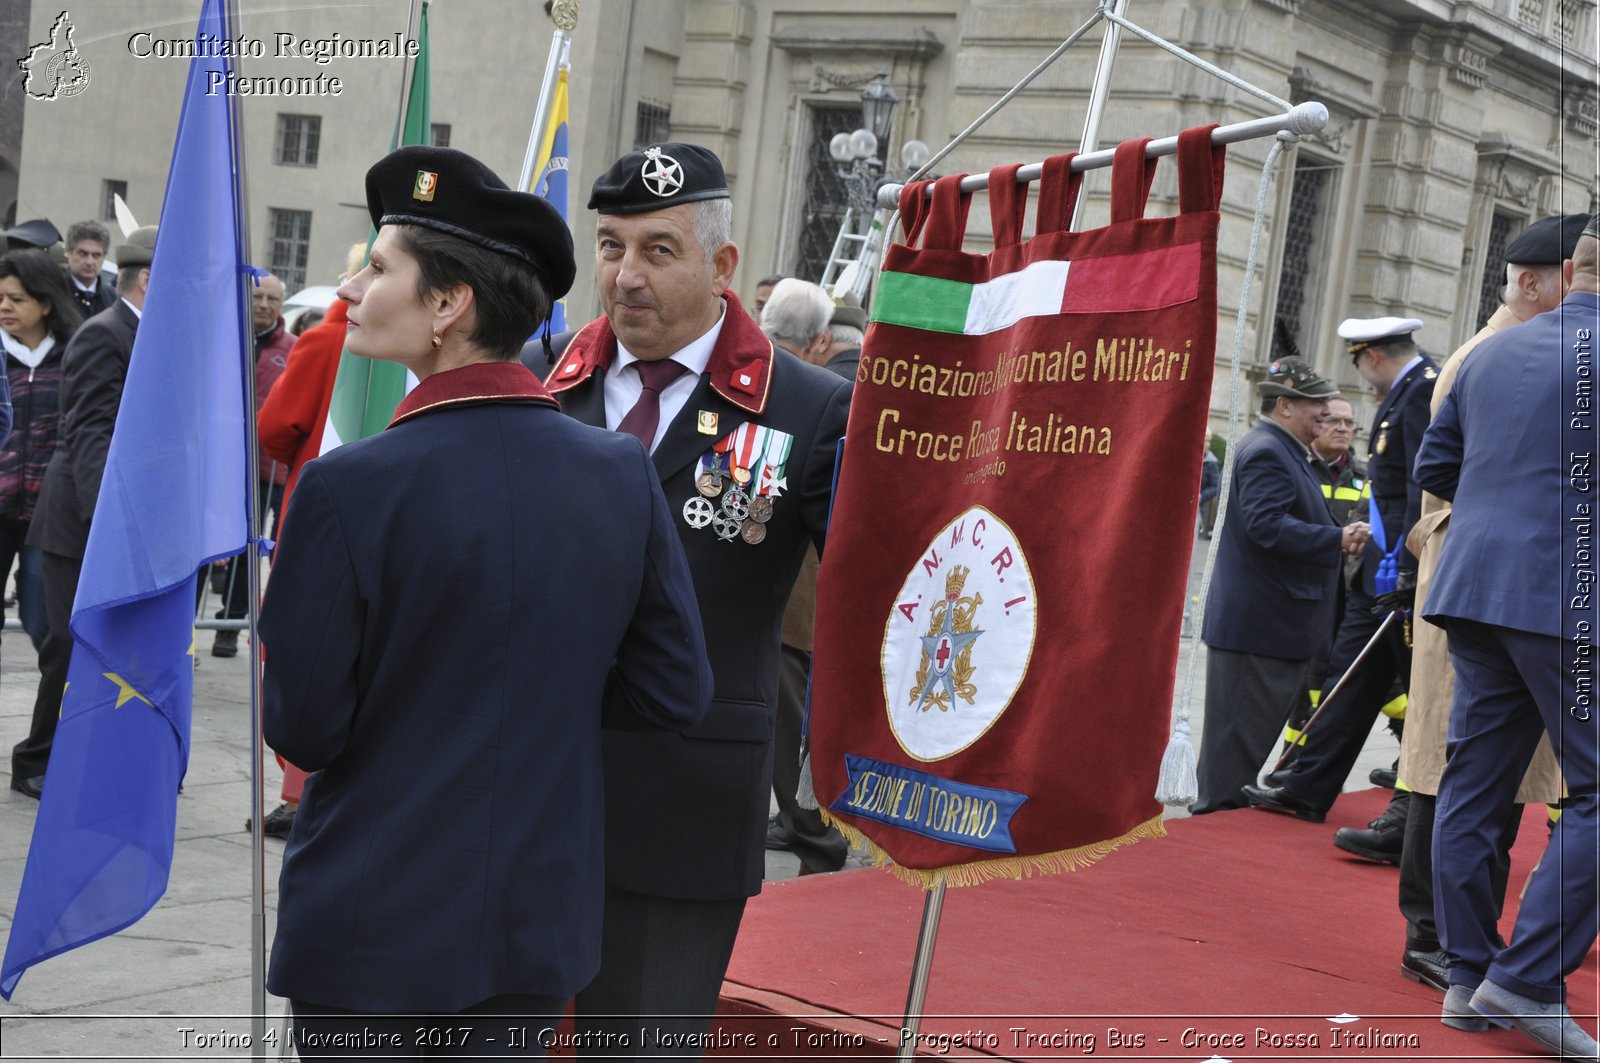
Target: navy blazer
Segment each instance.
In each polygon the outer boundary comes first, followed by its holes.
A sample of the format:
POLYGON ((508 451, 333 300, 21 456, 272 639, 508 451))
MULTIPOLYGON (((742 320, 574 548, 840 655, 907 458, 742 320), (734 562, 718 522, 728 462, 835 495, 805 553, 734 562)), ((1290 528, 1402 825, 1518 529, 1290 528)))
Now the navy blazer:
POLYGON ((259 626, 266 654, 264 721, 267 743, 312 775, 287 846, 268 986, 278 995, 364 1012, 455 1011, 504 993, 571 996, 598 971, 604 878, 601 714, 626 709, 644 725, 686 727, 702 716, 712 687, 691 579, 671 516, 645 453, 634 438, 588 428, 545 406, 490 401, 430 409, 306 464, 277 554, 259 626))
POLYGON ((112 307, 88 319, 70 339, 63 355, 60 400, 61 417, 56 449, 47 468, 29 530, 28 545, 65 557, 81 558, 84 553, 140 319, 127 303, 119 299, 112 307))
MULTIPOLYGON (((1583 591, 1575 586, 1577 571, 1571 564, 1580 530, 1562 511, 1583 500, 1594 510, 1595 417, 1580 418, 1587 430, 1573 430, 1577 344, 1588 346, 1589 379, 1593 379, 1595 343, 1600 342, 1600 295, 1573 291, 1558 308, 1488 338, 1467 359, 1427 433, 1417 458, 1415 478, 1426 490, 1452 502, 1450 529, 1422 611, 1426 619, 1462 618, 1548 636, 1565 637, 1564 605, 1583 591)), ((1585 615, 1592 609, 1593 598, 1582 603, 1585 615)), ((1593 519, 1587 534, 1593 543, 1593 519)))
MULTIPOLYGON (((844 432, 852 384, 771 345, 730 292, 723 325, 711 362, 653 452, 653 462, 692 570, 715 681, 715 696, 702 722, 680 734, 613 729, 606 732, 607 867, 610 885, 638 894, 686 899, 735 899, 759 893, 765 869, 765 836, 771 792, 771 739, 776 711, 782 619, 808 543, 821 549, 825 535, 837 443, 844 432), (695 483, 701 458, 715 443, 747 422, 779 430, 794 437, 785 474, 787 485, 775 503, 761 543, 721 540, 710 527, 692 528, 685 519, 685 504, 698 496, 695 483)), ((565 413, 589 424, 605 426, 604 378, 616 348, 604 317, 582 330, 560 357, 549 378, 565 413)))
POLYGON ((1260 423, 1240 440, 1234 461, 1233 479, 1206 608, 1202 638, 1208 647, 1292 660, 1310 660, 1326 653, 1333 638, 1342 555, 1340 548, 1342 531, 1334 521, 1307 452, 1275 424, 1260 423))

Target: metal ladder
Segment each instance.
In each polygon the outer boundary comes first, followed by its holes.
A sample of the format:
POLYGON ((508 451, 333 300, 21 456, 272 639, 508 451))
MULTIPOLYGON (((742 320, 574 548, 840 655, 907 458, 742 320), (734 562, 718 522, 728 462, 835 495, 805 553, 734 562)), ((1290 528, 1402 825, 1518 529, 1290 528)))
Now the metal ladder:
POLYGON ((865 235, 854 232, 859 213, 852 207, 847 207, 828 261, 819 283, 836 298, 847 291, 853 292, 864 305, 883 252, 883 235, 890 211, 882 208, 876 210, 865 235))

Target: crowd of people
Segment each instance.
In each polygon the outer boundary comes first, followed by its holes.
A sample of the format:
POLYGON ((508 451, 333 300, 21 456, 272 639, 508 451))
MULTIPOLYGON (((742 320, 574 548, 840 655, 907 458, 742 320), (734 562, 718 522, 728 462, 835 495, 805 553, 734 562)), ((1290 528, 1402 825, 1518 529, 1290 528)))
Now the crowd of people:
MULTIPOLYGON (((859 302, 798 278, 762 277, 749 311, 732 289, 740 264, 722 161, 702 146, 670 142, 626 153, 594 182, 596 321, 535 342, 579 269, 569 230, 554 210, 458 150, 406 147, 377 162, 366 179, 375 243, 354 247, 327 315, 294 334, 283 322, 284 285, 268 275, 253 290, 258 510, 279 532, 261 619, 265 735, 284 767, 282 802, 260 826, 286 842, 269 988, 292 1001, 302 1058, 343 1057, 358 1041, 385 1058, 422 1013, 455 1030, 517 1014, 548 1028, 573 1003, 578 1054, 699 1057, 747 899, 760 890, 766 848, 792 849, 806 874, 839 870, 848 854, 841 834, 797 800, 819 560, 835 466, 868 319, 859 302), (318 456, 341 352, 403 364, 419 381, 385 431, 318 456)), ((1260 422, 1235 447, 1222 521, 1201 518, 1200 535, 1221 538, 1202 636, 1209 653, 1196 815, 1256 807, 1322 823, 1381 714, 1403 735, 1390 806, 1365 829, 1338 831, 1340 849, 1399 867, 1398 902, 1408 924, 1399 973, 1443 992, 1442 1021, 1464 1031, 1511 1024, 1565 1058, 1594 1058, 1594 1043, 1566 1013, 1563 982, 1596 940, 1596 739, 1568 652, 1593 653, 1592 628, 1573 628, 1557 558, 1572 485, 1559 433, 1576 328, 1600 329, 1600 233, 1584 215, 1540 220, 1508 245, 1505 305, 1440 368, 1416 343, 1416 318, 1348 319, 1339 329, 1356 371, 1380 399, 1361 457, 1352 404, 1304 358, 1278 358, 1258 385, 1260 422), (1551 805, 1552 836, 1507 945, 1496 931, 1523 803, 1551 805)), ((153 259, 153 226, 113 247, 104 227, 84 221, 61 239, 47 222, 19 226, 1 263, 0 556, 18 569, 18 610, 39 651, 40 678, 30 735, 13 750, 12 789, 40 797, 71 643, 67 622, 153 259)), ((249 605, 244 561, 206 573, 223 593, 219 619, 243 618, 249 605)), ((1202 504, 1223 492, 1209 433, 1202 459, 1202 504)), ((538 1044, 477 1041, 476 1053, 537 1054, 538 1044)), ((237 654, 237 631, 218 631, 211 653, 237 654)))
POLYGON ((1587 481, 1567 467, 1592 451, 1583 429, 1589 338, 1600 325, 1595 312, 1600 231, 1586 214, 1540 219, 1507 245, 1504 304, 1441 368, 1416 344, 1417 318, 1348 319, 1338 328, 1355 369, 1378 398, 1364 465, 1350 452, 1355 418, 1336 386, 1298 356, 1278 358, 1258 385, 1261 420, 1238 444, 1202 636, 1207 648, 1206 709, 1199 755, 1199 815, 1253 806, 1321 824, 1343 788, 1376 720, 1386 713, 1402 739, 1394 769, 1373 771, 1373 782, 1396 788, 1389 806, 1364 829, 1341 828, 1331 840, 1347 853, 1399 866, 1398 904, 1407 924, 1398 973, 1445 994, 1441 1021, 1461 1030, 1513 1025, 1561 1058, 1594 1059, 1595 1043, 1565 1009, 1565 979, 1592 949, 1597 931, 1596 739, 1586 706, 1595 612, 1562 573, 1587 566, 1587 481), (1509 946, 1496 929, 1511 879, 1509 857, 1526 803, 1549 804, 1552 829, 1546 856, 1532 873, 1509 946))

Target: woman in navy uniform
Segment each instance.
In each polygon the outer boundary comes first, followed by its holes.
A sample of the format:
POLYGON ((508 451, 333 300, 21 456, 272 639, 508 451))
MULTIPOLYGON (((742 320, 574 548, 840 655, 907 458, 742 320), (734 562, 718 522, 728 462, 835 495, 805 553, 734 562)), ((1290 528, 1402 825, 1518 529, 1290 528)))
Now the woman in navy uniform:
POLYGON ((604 876, 600 736, 602 700, 622 726, 687 728, 699 720, 711 698, 711 678, 692 584, 677 530, 645 451, 636 439, 568 419, 516 354, 575 276, 571 239, 563 221, 542 199, 510 190, 480 162, 450 149, 406 147, 368 171, 368 208, 379 231, 369 265, 342 287, 352 352, 405 365, 420 379, 383 434, 346 445, 304 467, 260 622, 268 662, 264 717, 267 742, 312 775, 285 853, 269 988, 292 1001, 303 1059, 360 1049, 387 1059, 463 1055, 543 1056, 539 1034, 597 971, 604 876), (446 1020, 384 1018, 399 1013, 456 1013, 446 1020))

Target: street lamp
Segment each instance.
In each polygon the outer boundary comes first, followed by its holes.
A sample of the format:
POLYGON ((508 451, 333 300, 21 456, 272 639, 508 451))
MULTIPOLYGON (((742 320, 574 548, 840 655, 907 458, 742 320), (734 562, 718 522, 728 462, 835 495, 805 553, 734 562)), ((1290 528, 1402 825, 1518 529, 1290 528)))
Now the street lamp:
MULTIPOLYGON (((836 134, 829 143, 830 156, 838 165, 838 175, 844 183, 848 201, 859 221, 870 218, 876 207, 876 191, 886 167, 878 157, 879 146, 889 139, 894 111, 899 101, 885 68, 860 93, 864 126, 851 132, 836 134)), ((929 149, 921 140, 911 140, 901 150, 901 164, 908 173, 921 166, 929 156, 929 149)))

